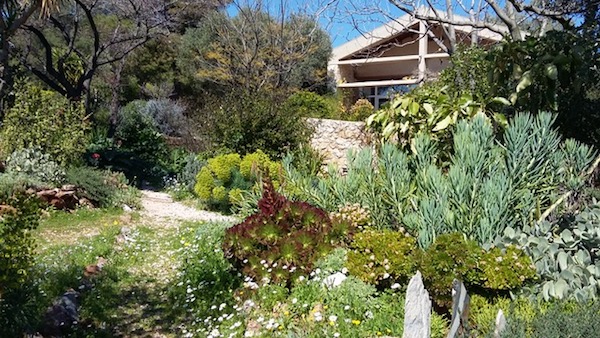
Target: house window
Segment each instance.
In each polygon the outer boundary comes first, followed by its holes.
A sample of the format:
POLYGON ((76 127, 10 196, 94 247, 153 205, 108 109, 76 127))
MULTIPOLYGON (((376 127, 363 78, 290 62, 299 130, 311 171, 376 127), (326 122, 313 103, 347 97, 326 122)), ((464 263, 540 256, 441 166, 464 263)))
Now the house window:
POLYGON ((366 87, 362 88, 361 92, 361 96, 368 99, 373 105, 375 109, 380 109, 385 103, 389 102, 391 98, 397 94, 405 93, 409 91, 417 85, 396 85, 394 86, 366 87))

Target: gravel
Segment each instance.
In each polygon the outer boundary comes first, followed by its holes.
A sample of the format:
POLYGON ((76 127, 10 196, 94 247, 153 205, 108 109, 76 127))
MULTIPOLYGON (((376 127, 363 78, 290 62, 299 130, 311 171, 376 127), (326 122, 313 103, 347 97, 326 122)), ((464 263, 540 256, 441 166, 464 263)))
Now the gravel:
POLYGON ((235 222, 236 218, 229 216, 225 216, 219 213, 196 209, 185 205, 179 202, 173 201, 169 195, 165 193, 146 190, 142 190, 142 197, 141 201, 143 209, 141 213, 143 219, 158 223, 163 223, 166 225, 176 226, 180 221, 202 221, 211 222, 218 221, 235 222))

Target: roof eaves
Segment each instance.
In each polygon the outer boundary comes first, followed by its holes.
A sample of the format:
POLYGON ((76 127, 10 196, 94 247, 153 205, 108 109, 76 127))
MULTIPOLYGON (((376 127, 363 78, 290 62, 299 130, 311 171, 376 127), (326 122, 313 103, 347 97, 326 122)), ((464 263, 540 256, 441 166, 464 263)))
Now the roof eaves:
MULTIPOLYGON (((367 33, 362 34, 358 37, 345 43, 338 47, 333 49, 331 61, 338 61, 359 51, 379 43, 380 41, 388 39, 406 30, 413 25, 417 23, 420 19, 415 19, 413 15, 409 14, 405 14, 399 18, 388 22, 367 33)), ((486 28, 482 29, 474 28, 470 25, 470 19, 459 15, 454 15, 454 20, 460 24, 455 25, 455 29, 464 33, 470 33, 475 30, 478 30, 480 36, 486 39, 497 41, 501 41, 504 35, 486 28)), ((447 19, 447 13, 433 10, 423 7, 419 7, 415 12, 421 16, 439 17, 443 19, 447 19)), ((504 26, 495 24, 493 26, 496 31, 507 33, 508 29, 504 26)))

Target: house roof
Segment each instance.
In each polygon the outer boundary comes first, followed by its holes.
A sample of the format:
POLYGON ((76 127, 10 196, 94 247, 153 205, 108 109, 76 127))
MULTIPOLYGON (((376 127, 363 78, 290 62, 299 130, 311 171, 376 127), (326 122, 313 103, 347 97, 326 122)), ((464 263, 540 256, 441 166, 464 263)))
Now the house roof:
MULTIPOLYGON (((388 40, 406 31, 411 27, 421 21, 410 14, 406 14, 399 18, 391 21, 367 33, 362 34, 356 38, 338 47, 333 49, 331 60, 335 62, 367 48, 374 46, 383 41, 388 40)), ((503 35, 497 32, 508 32, 507 28, 501 25, 494 24, 490 25, 495 30, 487 29, 476 29, 470 26, 471 19, 458 15, 454 15, 454 20, 461 24, 455 25, 455 30, 465 33, 470 33, 474 30, 478 30, 479 37, 495 41, 502 41, 503 35)), ((420 7, 415 11, 419 16, 436 17, 443 19, 447 19, 447 12, 437 11, 424 7, 420 7)))

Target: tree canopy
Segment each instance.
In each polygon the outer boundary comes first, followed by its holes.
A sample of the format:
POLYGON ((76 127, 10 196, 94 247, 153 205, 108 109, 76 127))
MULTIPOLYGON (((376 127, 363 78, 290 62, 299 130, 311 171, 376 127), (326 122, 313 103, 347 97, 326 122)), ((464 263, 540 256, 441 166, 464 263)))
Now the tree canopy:
POLYGON ((326 83, 327 77, 326 67, 331 51, 331 44, 327 33, 322 30, 314 20, 306 16, 293 14, 286 17, 274 17, 259 9, 241 8, 237 15, 231 17, 223 13, 218 13, 210 17, 198 28, 189 29, 183 36, 177 63, 183 74, 189 74, 189 81, 199 81, 205 84, 222 88, 243 88, 250 91, 273 88, 312 88, 322 86, 326 83))

